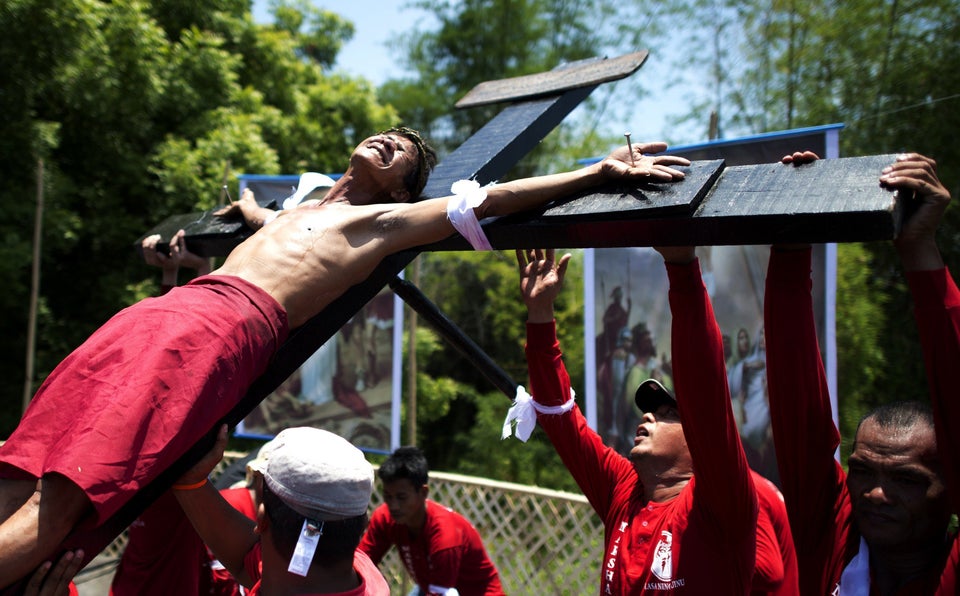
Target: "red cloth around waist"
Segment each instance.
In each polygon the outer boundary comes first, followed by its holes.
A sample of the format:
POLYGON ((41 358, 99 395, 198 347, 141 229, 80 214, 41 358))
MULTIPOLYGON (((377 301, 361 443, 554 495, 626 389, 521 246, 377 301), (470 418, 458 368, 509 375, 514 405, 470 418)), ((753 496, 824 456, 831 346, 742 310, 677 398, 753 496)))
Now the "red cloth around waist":
POLYGON ((253 381, 262 374, 288 332, 286 312, 267 292, 237 277, 205 276, 162 296, 146 299, 118 313, 70 355, 49 376, 35 396, 18 427, 0 450, 0 477, 36 477, 53 472, 63 474, 84 490, 96 511, 94 525, 106 519, 143 486, 168 467, 235 406, 253 381))

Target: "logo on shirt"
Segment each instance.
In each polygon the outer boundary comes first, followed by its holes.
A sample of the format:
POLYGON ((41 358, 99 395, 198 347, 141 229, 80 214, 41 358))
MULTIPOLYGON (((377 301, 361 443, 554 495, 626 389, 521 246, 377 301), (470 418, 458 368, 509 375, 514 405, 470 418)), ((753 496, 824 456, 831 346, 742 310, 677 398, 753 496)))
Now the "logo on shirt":
POLYGON ((667 583, 673 579, 672 550, 672 536, 671 532, 665 530, 661 532, 661 537, 655 548, 653 561, 651 567, 651 571, 656 578, 667 583))

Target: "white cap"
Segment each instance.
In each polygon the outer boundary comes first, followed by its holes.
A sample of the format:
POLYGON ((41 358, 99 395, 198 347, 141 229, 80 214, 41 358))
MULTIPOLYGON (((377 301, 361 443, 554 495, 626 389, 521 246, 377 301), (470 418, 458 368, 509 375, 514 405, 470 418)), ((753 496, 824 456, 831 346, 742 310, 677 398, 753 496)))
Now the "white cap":
POLYGON ((275 445, 269 454, 263 474, 265 482, 271 492, 280 498, 290 508, 311 520, 330 521, 363 515, 368 508, 373 486, 374 470, 360 450, 338 435, 319 429, 308 427, 296 427, 282 430, 273 441, 275 445))

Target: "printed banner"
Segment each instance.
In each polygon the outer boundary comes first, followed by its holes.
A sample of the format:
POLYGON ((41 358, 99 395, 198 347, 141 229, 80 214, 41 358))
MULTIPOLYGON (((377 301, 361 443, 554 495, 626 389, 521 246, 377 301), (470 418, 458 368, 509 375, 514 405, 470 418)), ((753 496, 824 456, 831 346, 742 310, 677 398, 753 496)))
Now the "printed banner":
MULTIPOLYGON (((596 403, 596 428, 606 444, 625 454, 630 450, 641 414, 634 404, 634 394, 638 385, 647 378, 655 378, 673 389, 670 342, 671 316, 668 300, 668 282, 662 258, 652 248, 594 249, 595 341, 596 366, 594 376, 596 403)), ((732 405, 748 460, 756 471, 776 482, 777 474, 771 434, 766 380, 763 326, 763 294, 769 251, 767 246, 698 247, 703 279, 710 296, 723 339, 732 405)), ((819 337, 825 337, 825 247, 817 246, 813 252, 814 301, 819 337)))

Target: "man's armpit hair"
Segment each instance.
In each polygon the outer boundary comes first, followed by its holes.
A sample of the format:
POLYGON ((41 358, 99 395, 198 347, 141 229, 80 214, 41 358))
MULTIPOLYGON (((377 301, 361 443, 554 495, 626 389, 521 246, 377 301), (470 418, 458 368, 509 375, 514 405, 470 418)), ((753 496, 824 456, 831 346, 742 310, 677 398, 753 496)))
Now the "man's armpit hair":
POLYGON ((403 218, 398 215, 399 211, 395 209, 385 213, 381 214, 375 219, 374 226, 374 234, 381 236, 403 229, 405 225, 403 218))

